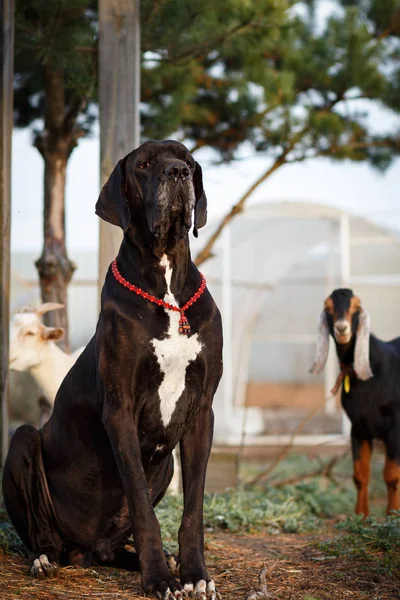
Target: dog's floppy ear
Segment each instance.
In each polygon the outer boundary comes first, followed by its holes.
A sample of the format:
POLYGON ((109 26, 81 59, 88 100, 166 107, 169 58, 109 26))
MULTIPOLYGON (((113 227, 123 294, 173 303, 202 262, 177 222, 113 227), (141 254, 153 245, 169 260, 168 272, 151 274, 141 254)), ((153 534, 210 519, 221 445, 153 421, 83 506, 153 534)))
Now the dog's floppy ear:
POLYGON ((193 181, 195 193, 196 202, 194 212, 194 224, 193 233, 195 237, 198 237, 198 229, 206 225, 207 219, 207 199, 204 190, 203 185, 202 170, 200 164, 197 162, 195 162, 195 170, 193 176, 193 181))
POLYGON ((126 190, 125 171, 127 157, 119 161, 101 191, 95 208, 95 212, 99 217, 105 221, 122 228, 124 232, 127 230, 130 222, 130 215, 128 202, 125 194, 126 190))

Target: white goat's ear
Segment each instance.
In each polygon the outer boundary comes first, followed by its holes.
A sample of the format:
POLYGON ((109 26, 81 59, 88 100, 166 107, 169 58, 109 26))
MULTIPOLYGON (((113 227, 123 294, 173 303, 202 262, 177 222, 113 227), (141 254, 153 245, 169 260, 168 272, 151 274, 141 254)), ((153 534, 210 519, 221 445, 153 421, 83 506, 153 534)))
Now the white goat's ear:
POLYGON ((43 326, 43 328, 41 331, 41 336, 43 340, 50 341, 58 341, 62 339, 64 335, 64 329, 62 328, 47 327, 43 326))
POLYGON ((354 363, 353 367, 359 379, 364 381, 374 376, 373 375, 370 364, 369 356, 370 328, 370 317, 368 312, 361 308, 359 315, 359 325, 357 330, 354 355, 354 363))
POLYGON ((320 374, 323 370, 325 366, 328 356, 329 350, 329 329, 327 321, 327 315, 325 310, 323 310, 319 318, 317 341, 316 354, 315 360, 309 372, 315 375, 320 374))
POLYGON ((66 306, 63 304, 52 302, 48 302, 40 305, 35 311, 38 316, 41 316, 47 312, 63 308, 66 306))

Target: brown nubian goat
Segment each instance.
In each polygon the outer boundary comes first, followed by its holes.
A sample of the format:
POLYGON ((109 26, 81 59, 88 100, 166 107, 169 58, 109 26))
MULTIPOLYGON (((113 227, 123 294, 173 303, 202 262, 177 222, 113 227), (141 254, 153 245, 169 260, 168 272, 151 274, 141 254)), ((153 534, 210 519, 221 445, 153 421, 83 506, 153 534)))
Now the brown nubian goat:
POLYGON ((336 289, 326 300, 320 317, 316 359, 310 371, 314 374, 321 373, 327 360, 329 345, 329 333, 334 338, 341 371, 333 392, 337 391, 342 382, 341 399, 342 405, 352 424, 351 437, 354 466, 354 479, 357 489, 356 513, 369 514, 368 488, 370 477, 370 465, 373 438, 383 440, 386 451, 384 475, 388 493, 387 512, 400 509, 399 489, 400 473, 400 337, 386 343, 370 333, 369 316, 362 306, 360 299, 349 289, 336 289))

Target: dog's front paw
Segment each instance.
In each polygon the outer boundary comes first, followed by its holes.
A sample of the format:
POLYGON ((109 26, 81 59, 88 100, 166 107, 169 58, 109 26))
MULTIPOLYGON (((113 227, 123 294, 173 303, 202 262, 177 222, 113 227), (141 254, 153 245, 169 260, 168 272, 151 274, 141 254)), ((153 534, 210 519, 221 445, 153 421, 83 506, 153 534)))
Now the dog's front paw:
POLYGON ((221 595, 216 591, 215 584, 213 580, 206 581, 205 579, 201 579, 194 583, 185 583, 183 587, 184 591, 191 597, 196 599, 207 600, 221 600, 221 595))
POLYGON ((30 569, 30 576, 37 579, 43 580, 47 578, 52 578, 57 575, 59 567, 58 563, 54 561, 50 561, 46 554, 41 554, 38 558, 34 559, 34 560, 30 569))

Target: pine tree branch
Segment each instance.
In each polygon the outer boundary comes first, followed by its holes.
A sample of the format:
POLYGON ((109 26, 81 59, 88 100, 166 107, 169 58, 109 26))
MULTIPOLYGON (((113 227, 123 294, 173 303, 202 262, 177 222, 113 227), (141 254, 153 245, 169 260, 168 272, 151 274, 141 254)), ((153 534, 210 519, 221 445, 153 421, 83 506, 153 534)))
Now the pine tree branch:
POLYGON ((66 133, 72 132, 76 125, 77 118, 79 114, 84 108, 87 102, 86 98, 76 96, 70 103, 68 108, 64 116, 63 123, 63 131, 66 133))
POLYGON ((207 41, 197 45, 182 53, 172 57, 159 60, 162 62, 183 66, 192 59, 197 58, 210 49, 214 48, 237 34, 242 33, 247 29, 258 27, 259 28, 263 27, 264 29, 271 28, 274 26, 273 24, 267 25, 255 22, 252 20, 247 20, 238 24, 231 29, 217 37, 211 40, 209 38, 207 41))
POLYGON ((287 156, 293 147, 287 147, 275 161, 271 167, 260 177, 256 181, 245 193, 241 198, 223 218, 214 233, 210 237, 206 244, 196 257, 195 263, 198 267, 200 265, 212 256, 212 249, 216 241, 219 237, 225 227, 233 220, 235 216, 243 211, 245 203, 249 196, 254 192, 257 187, 267 179, 278 169, 285 163, 287 156))
POLYGON ((391 24, 378 35, 376 39, 376 43, 379 44, 380 42, 388 37, 394 33, 396 33, 400 32, 400 8, 393 16, 391 24))

